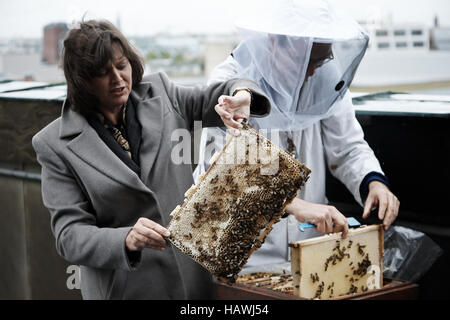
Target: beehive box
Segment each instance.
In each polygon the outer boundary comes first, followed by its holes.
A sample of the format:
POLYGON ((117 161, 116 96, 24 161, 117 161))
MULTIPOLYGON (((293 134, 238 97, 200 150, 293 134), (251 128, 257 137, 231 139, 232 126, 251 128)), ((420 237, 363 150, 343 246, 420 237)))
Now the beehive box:
POLYGON ((199 183, 187 190, 184 203, 173 210, 171 214, 173 218, 168 227, 171 234, 169 241, 221 280, 232 283, 250 255, 260 247, 265 237, 283 214, 286 206, 294 197, 307 180, 310 170, 287 153, 245 124, 240 136, 231 138, 215 159, 207 172, 199 178, 199 183))
MULTIPOLYGON (((235 284, 231 285, 216 281, 214 282, 213 291, 213 298, 220 300, 264 300, 268 299, 273 300, 310 300, 308 299, 299 297, 293 294, 292 276, 284 274, 263 276, 264 279, 256 279, 247 281, 239 276, 235 284)), ((395 279, 384 278, 383 279, 383 286, 379 289, 369 290, 365 292, 342 295, 331 299, 336 300, 413 300, 418 299, 418 292, 419 288, 417 284, 411 283, 406 281, 395 279)))
POLYGON ((375 289, 379 289, 383 285, 382 261, 384 246, 384 240, 383 229, 381 225, 371 225, 349 230, 347 238, 342 240, 340 233, 290 243, 291 255, 291 270, 293 277, 294 295, 304 298, 313 299, 331 299, 339 296, 364 292, 375 289))

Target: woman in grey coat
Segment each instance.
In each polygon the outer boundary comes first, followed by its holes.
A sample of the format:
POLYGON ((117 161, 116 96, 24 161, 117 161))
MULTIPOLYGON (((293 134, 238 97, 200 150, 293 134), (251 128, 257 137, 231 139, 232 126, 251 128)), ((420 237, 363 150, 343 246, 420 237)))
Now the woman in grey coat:
POLYGON ((143 63, 123 35, 109 22, 89 21, 70 31, 64 43, 63 65, 68 89, 61 117, 51 123, 34 136, 32 142, 42 169, 42 194, 44 203, 51 213, 51 227, 54 234, 58 253, 68 261, 81 266, 81 291, 84 299, 194 299, 211 297, 211 277, 204 269, 165 241, 170 212, 184 200, 184 193, 193 183, 191 163, 176 164, 171 158, 172 149, 179 141, 172 141, 175 130, 191 130, 195 120, 202 121, 203 126, 225 126, 236 131, 241 127, 240 122, 250 114, 250 103, 253 116, 263 116, 269 112, 269 102, 253 82, 236 79, 206 87, 187 88, 174 85, 163 73, 153 74, 143 78, 143 63))

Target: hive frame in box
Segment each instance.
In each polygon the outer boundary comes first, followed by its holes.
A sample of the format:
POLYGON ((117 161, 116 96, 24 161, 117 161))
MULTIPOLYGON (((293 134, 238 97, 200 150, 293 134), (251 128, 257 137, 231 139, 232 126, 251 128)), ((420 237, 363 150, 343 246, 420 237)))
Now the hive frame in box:
POLYGON ((383 283, 382 265, 382 261, 384 250, 384 233, 382 225, 371 225, 349 230, 348 236, 345 240, 341 239, 341 233, 331 234, 296 242, 292 242, 288 245, 291 247, 291 270, 293 278, 294 291, 294 295, 300 297, 316 299, 331 299, 340 295, 347 294, 357 293, 358 290, 366 292, 372 289, 379 289, 383 283), (315 263, 313 267, 304 261, 303 250, 326 243, 328 248, 333 247, 332 251, 325 254, 328 258, 322 259, 323 254, 316 251, 318 258, 321 262, 325 261, 324 265, 315 263), (352 248, 353 240, 371 232, 377 232, 376 238, 378 242, 374 247, 370 257, 368 253, 364 252, 365 246, 360 248, 359 242, 352 248), (338 265, 347 258, 350 260, 350 250, 356 250, 364 259, 360 262, 353 264, 353 260, 347 267, 345 279, 334 269, 337 264, 342 274, 345 268, 338 265), (303 288, 308 286, 305 281, 311 281, 313 285, 309 284, 310 288, 318 282, 314 296, 311 296, 311 291, 303 288), (318 274, 311 272, 311 267, 320 273, 324 267, 324 271, 326 280, 320 279, 318 274), (342 293, 342 282, 350 282, 350 291, 342 293), (372 288, 367 284, 368 278, 374 282, 372 288), (329 279, 335 278, 339 288, 333 288, 335 282, 329 279), (377 263, 372 265, 371 261, 376 258, 377 263), (370 272, 374 272, 372 276, 367 273, 370 266, 370 272), (323 291, 326 291, 327 297, 322 297, 323 291), (352 293, 352 289, 357 290, 352 293), (363 284, 365 279, 366 285, 363 284), (369 265, 365 264, 366 261, 369 265))

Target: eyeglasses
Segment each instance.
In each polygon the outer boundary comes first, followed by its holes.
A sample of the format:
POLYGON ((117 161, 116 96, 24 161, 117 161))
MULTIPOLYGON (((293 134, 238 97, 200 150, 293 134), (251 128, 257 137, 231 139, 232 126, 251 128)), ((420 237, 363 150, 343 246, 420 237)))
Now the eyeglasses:
POLYGON ((329 62, 334 59, 333 53, 331 51, 328 55, 322 58, 315 59, 311 58, 310 59, 309 64, 315 65, 313 66, 316 68, 318 68, 329 62))

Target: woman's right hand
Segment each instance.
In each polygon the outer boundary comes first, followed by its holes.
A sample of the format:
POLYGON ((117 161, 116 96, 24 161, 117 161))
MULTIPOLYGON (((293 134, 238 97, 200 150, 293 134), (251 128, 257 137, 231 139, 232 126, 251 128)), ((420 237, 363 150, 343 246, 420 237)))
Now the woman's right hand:
POLYGON ((141 250, 145 248, 150 248, 158 250, 165 250, 167 243, 163 237, 169 237, 170 233, 168 230, 157 223, 147 218, 142 217, 141 216, 128 234, 125 241, 127 248, 131 251, 136 251, 141 250))

